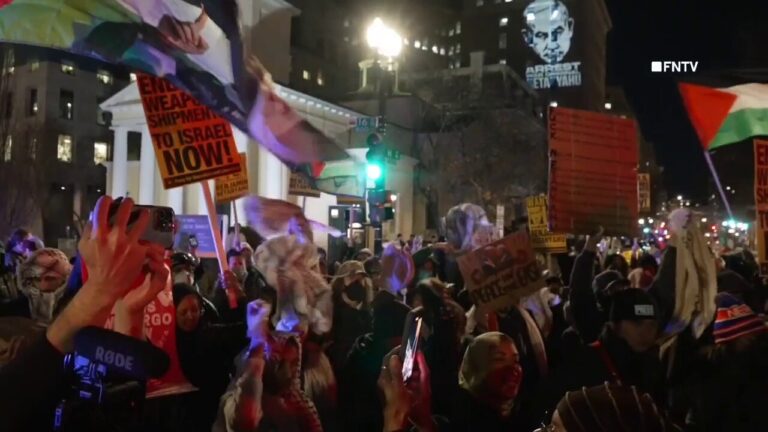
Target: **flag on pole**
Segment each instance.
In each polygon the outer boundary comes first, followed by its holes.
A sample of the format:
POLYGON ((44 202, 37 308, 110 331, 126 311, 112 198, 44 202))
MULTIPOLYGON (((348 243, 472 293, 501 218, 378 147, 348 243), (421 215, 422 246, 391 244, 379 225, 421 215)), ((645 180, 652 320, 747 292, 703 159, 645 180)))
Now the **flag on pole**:
POLYGON ((679 89, 691 121, 699 137, 704 150, 713 150, 723 146, 739 142, 748 138, 759 135, 768 135, 768 84, 748 83, 725 88, 716 88, 684 83, 679 83, 679 89))

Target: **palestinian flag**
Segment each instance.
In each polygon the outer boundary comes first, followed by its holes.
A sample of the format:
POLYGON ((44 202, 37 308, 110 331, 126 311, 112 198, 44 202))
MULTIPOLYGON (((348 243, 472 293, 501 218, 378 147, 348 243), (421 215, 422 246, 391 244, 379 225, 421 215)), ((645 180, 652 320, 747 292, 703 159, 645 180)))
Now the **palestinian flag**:
POLYGON ((748 83, 725 88, 716 88, 684 83, 679 83, 679 89, 691 121, 705 150, 712 150, 730 144, 736 143, 751 137, 761 135, 768 135, 768 84, 748 83))

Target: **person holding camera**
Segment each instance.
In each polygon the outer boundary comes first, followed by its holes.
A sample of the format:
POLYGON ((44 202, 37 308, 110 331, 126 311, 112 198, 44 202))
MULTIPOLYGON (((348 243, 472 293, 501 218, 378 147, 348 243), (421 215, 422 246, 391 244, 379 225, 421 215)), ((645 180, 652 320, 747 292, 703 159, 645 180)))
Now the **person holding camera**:
POLYGON ((137 220, 128 227, 134 204, 130 198, 122 200, 113 223, 109 224, 109 208, 113 201, 110 196, 103 196, 99 201, 78 245, 78 250, 88 269, 89 278, 67 306, 48 328, 44 335, 0 372, 0 420, 3 430, 48 430, 52 424, 54 409, 65 384, 64 372, 61 366, 65 353, 72 352, 75 335, 82 329, 89 326, 103 326, 117 301, 125 296, 134 286, 134 281, 143 273, 149 280, 149 288, 140 297, 151 300, 164 288, 169 276, 169 272, 163 261, 164 253, 162 246, 140 242, 139 238, 150 222, 149 212, 145 210, 140 211, 137 220))

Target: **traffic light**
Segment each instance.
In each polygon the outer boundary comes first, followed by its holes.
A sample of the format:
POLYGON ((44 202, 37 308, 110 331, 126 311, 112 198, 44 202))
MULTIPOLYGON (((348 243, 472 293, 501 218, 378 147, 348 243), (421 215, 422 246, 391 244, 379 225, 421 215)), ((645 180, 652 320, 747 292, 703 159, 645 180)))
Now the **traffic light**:
POLYGON ((386 183, 386 174, 385 170, 386 164, 386 150, 381 138, 378 134, 371 134, 367 139, 368 149, 366 156, 367 165, 366 168, 366 178, 373 183, 372 189, 377 190, 383 190, 386 183))

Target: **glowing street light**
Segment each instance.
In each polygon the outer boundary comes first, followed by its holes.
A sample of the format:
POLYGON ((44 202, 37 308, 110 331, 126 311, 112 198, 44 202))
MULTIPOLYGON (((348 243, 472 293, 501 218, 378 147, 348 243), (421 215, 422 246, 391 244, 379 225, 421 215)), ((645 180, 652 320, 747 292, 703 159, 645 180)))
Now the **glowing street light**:
POLYGON ((403 42, 402 37, 393 29, 387 26, 378 16, 368 27, 366 33, 366 39, 369 46, 377 51, 379 55, 391 58, 396 57, 401 53, 403 42))

